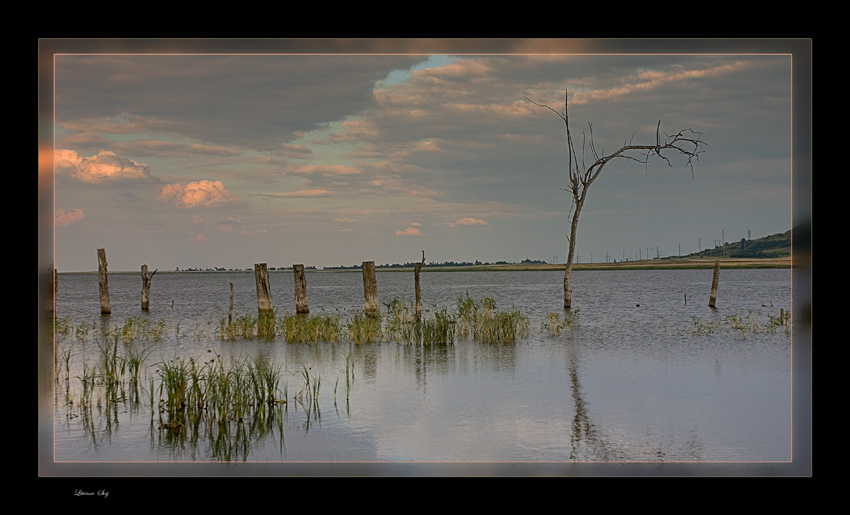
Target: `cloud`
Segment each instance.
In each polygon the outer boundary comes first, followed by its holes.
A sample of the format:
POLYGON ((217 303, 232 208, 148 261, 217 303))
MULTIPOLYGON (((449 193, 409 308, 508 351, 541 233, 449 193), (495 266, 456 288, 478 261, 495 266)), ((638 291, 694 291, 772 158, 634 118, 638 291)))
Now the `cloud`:
POLYGON ((282 192, 270 193, 264 194, 264 196, 278 198, 288 198, 311 197, 324 196, 328 194, 328 191, 324 189, 311 189, 307 190, 302 190, 291 192, 282 192))
POLYGON ((403 230, 396 230, 395 235, 398 236, 418 236, 422 235, 421 230, 412 226, 410 226, 403 230))
POLYGON ((473 218, 475 217, 466 217, 456 220, 455 222, 447 224, 451 227, 454 227, 460 225, 465 226, 486 225, 490 224, 484 220, 473 218))
POLYGON ((342 165, 304 165, 292 168, 292 173, 305 174, 345 175, 357 174, 361 173, 361 169, 357 167, 342 165))
POLYGON ((74 209, 73 211, 67 212, 63 209, 56 209, 55 216, 55 225, 58 227, 66 227, 85 219, 85 215, 83 209, 74 209))
POLYGON ((170 184, 163 187, 159 199, 164 202, 173 201, 177 207, 183 208, 212 207, 238 203, 238 199, 229 192, 221 181, 212 181, 202 180, 198 182, 191 182, 185 185, 177 184, 170 184))
POLYGON ((150 180, 150 174, 148 166, 131 159, 121 157, 113 152, 106 150, 100 150, 96 155, 89 157, 84 157, 72 150, 56 150, 55 155, 55 165, 58 172, 65 172, 71 177, 84 183, 100 183, 107 181, 126 179, 131 180, 150 180))
POLYGON ((669 71, 645 70, 625 79, 625 84, 615 87, 578 92, 570 99, 571 104, 583 104, 593 101, 599 102, 629 95, 639 91, 649 91, 668 84, 693 79, 699 79, 707 77, 711 77, 738 71, 748 65, 743 60, 702 69, 683 69, 679 68, 669 71))

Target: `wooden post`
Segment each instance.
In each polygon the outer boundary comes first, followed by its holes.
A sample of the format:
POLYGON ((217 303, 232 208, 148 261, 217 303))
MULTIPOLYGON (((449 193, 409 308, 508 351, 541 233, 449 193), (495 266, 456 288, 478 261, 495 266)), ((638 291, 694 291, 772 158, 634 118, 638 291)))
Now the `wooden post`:
POLYGON ((258 311, 259 315, 271 314, 274 310, 267 267, 267 263, 261 263, 259 264, 255 264, 255 274, 258 302, 258 311))
POLYGON ((718 283, 719 279, 719 270, 720 268, 718 259, 715 263, 712 282, 710 299, 709 306, 710 307, 714 308, 716 299, 718 283))
POLYGON ((421 301, 420 288, 420 273, 421 269, 424 264, 425 260, 424 249, 422 252, 422 261, 416 264, 414 272, 415 278, 415 291, 416 307, 415 305, 417 319, 420 318, 422 309, 421 301))
POLYGON ((304 269, 304 264, 295 264, 293 267, 295 287, 296 307, 296 313, 303 314, 309 313, 307 290, 306 289, 306 281, 304 269))
POLYGON ((230 302, 228 316, 228 325, 229 327, 232 323, 233 304, 234 302, 233 288, 233 284, 231 281, 230 286, 230 302))
POLYGON ((152 273, 148 276, 148 267, 146 264, 141 266, 141 275, 143 283, 142 287, 141 308, 144 312, 149 310, 149 295, 152 277, 154 276, 158 269, 157 269, 152 273))
POLYGON ((111 314, 108 286, 107 267, 107 263, 105 249, 97 249, 98 259, 99 283, 101 310, 101 314, 111 314))
POLYGON ((377 289, 374 261, 363 261, 362 268, 364 286, 365 304, 365 313, 367 317, 380 318, 380 312, 378 304, 377 289))

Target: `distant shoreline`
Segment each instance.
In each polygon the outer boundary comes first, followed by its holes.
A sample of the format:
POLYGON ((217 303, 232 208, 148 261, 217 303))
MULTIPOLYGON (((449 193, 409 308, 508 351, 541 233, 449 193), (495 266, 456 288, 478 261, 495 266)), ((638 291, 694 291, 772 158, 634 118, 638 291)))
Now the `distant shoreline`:
MULTIPOLYGON (((801 263, 795 263, 790 256, 787 257, 754 259, 746 258, 674 258, 627 261, 607 263, 573 263, 573 271, 611 270, 653 270, 676 269, 712 269, 716 260, 720 262, 720 267, 726 269, 778 269, 799 267, 801 263)), ((421 272, 506 271, 564 271, 564 264, 519 264, 448 266, 424 266, 421 272)), ((253 273, 253 270, 161 270, 156 273, 165 274, 181 273, 192 274, 253 273)), ((360 268, 349 268, 345 269, 309 269, 306 273, 316 273, 359 272, 360 268)), ((388 268, 376 267, 376 272, 412 272, 414 267, 394 267, 388 268)), ((131 274, 138 275, 140 271, 110 271, 109 274, 131 274)), ((97 270, 81 272, 57 272, 61 274, 96 274, 97 270)), ((272 274, 280 272, 292 273, 291 269, 269 270, 272 274)))

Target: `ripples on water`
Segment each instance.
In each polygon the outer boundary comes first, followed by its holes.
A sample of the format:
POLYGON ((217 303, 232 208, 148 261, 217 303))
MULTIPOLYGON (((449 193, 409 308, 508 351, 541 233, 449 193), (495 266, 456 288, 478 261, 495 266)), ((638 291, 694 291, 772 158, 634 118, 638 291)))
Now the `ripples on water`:
MULTIPOLYGON (((147 365, 175 356, 268 356, 281 365, 290 397, 301 388, 303 366, 323 379, 318 402, 311 407, 290 401, 277 419, 225 428, 205 427, 184 437, 152 427, 149 407, 121 405, 92 410, 91 417, 82 417, 56 393, 55 450, 56 461, 417 461, 475 462, 720 461, 786 461, 791 459, 791 335, 780 329, 774 332, 734 330, 727 323, 729 315, 768 321, 767 315, 791 309, 791 270, 722 270, 716 311, 707 307, 712 270, 668 270, 660 271, 574 271, 574 304, 579 310, 579 324, 556 335, 540 328, 550 311, 562 314, 562 272, 422 272, 422 296, 425 309, 454 308, 459 295, 479 299, 492 295, 499 309, 519 309, 530 318, 531 335, 512 345, 487 345, 467 340, 440 346, 405 345, 388 342, 357 345, 346 343, 293 344, 282 341, 220 341, 214 331, 228 311, 230 283, 234 285, 234 315, 257 314, 256 290, 252 273, 157 273, 152 282, 150 312, 139 311, 141 280, 137 274, 110 274, 111 316, 100 316, 97 274, 59 274, 56 316, 99 327, 121 325, 129 317, 146 317, 167 327, 147 365), (354 363, 354 382, 346 403, 339 387, 348 353, 354 363)), ((363 286, 360 272, 306 272, 311 313, 352 313, 363 308, 363 286)), ((379 300, 414 300, 412 272, 377 272, 379 300)), ((292 272, 271 272, 272 293, 277 313, 295 312, 292 272)), ((81 363, 98 348, 94 343, 80 343, 71 335, 60 340, 58 349, 73 347, 70 397, 80 388, 81 363)))

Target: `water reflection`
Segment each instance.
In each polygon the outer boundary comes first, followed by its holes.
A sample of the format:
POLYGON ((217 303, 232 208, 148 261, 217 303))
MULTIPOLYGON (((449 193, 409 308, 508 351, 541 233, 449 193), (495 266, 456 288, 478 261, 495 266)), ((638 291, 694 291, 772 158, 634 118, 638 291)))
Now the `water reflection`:
MULTIPOLYGON (((675 461, 783 458, 789 438, 786 399, 790 397, 790 335, 780 325, 774 333, 764 330, 774 312, 759 313, 738 299, 735 313, 683 304, 675 287, 676 300, 663 305, 665 288, 642 289, 644 278, 633 284, 622 274, 612 286, 619 292, 588 301, 578 325, 555 334, 539 329, 548 316, 540 300, 549 285, 545 277, 539 286, 525 284, 531 274, 516 283, 469 277, 469 296, 493 291, 500 306, 515 305, 529 312, 532 330, 528 337, 514 344, 482 343, 470 337, 447 344, 380 342, 291 343, 282 338, 226 341, 216 337, 216 326, 185 311, 141 316, 126 328, 134 330, 136 351, 150 348, 152 353, 136 382, 128 371, 119 382, 106 382, 100 354, 125 356, 134 348, 124 340, 124 318, 95 315, 73 323, 59 339, 54 357, 57 451, 59 459, 88 460, 320 461, 329 459, 443 461, 675 461), (206 361, 212 355, 223 361, 257 360, 279 365, 280 402, 254 404, 239 417, 220 417, 219 406, 160 412, 158 364, 167 359, 206 361), (643 307, 617 300, 631 287, 643 307), (85 366, 86 359, 99 363, 96 372, 85 366), (166 324, 158 337, 152 335, 163 318, 166 324), (747 314, 760 323, 753 332, 747 314), (774 423, 764 428, 762 412, 774 423)), ((762 288, 754 297, 780 299, 787 284, 778 280, 780 293, 773 290, 772 282, 755 275, 753 280, 729 285, 723 292, 762 288)), ((423 283, 423 294, 455 302, 459 287, 453 277, 437 292, 432 281, 423 283)), ((176 307, 191 304, 180 293, 191 278, 179 277, 176 307)), ((81 309, 62 300, 56 312, 81 309)), ((215 311, 214 304, 203 298, 197 309, 215 311)), ((602 293, 606 287, 602 274, 592 278, 602 293)), ((334 286, 320 285, 325 293, 325 301, 333 297, 334 286)), ((700 283, 684 274, 683 289, 700 283)), ((113 313, 126 309, 116 300, 113 313)))

